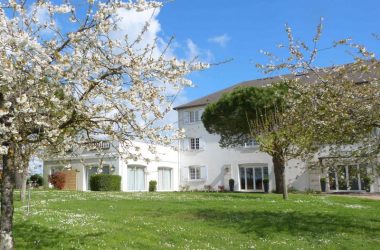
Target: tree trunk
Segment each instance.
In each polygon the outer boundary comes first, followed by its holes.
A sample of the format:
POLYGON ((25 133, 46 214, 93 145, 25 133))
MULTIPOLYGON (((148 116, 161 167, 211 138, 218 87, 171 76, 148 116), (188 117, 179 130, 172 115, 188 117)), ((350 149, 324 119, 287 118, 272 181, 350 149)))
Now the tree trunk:
POLYGON ((15 182, 15 149, 13 144, 11 143, 8 150, 8 154, 3 156, 3 175, 1 191, 1 206, 0 229, 0 250, 12 250, 14 247, 13 232, 12 234, 13 224, 13 194, 15 182))
POLYGON ((281 156, 282 155, 276 154, 275 153, 272 157, 273 164, 274 168, 275 177, 276 187, 276 193, 283 193, 283 186, 284 188, 283 181, 284 163, 284 161, 281 156))
POLYGON ((275 153, 272 157, 273 164, 274 168, 275 177, 276 185, 276 193, 281 193, 283 194, 283 198, 286 199, 288 198, 287 185, 286 180, 285 165, 285 161, 284 156, 280 153, 275 153))
POLYGON ((287 184, 286 175, 285 166, 285 162, 284 160, 283 165, 282 177, 283 191, 283 199, 286 200, 288 199, 288 191, 287 184))
POLYGON ((20 198, 21 202, 24 202, 25 200, 27 184, 28 170, 28 166, 23 165, 22 167, 23 167, 22 177, 22 181, 20 193, 20 198))

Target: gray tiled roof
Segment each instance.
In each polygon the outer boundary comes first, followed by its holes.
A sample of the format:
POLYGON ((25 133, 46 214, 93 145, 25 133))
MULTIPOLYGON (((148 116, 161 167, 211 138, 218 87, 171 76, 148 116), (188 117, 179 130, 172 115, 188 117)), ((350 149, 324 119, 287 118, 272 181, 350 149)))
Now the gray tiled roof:
POLYGON ((204 106, 208 104, 216 101, 225 93, 231 92, 235 89, 239 87, 256 86, 258 87, 265 86, 269 84, 273 84, 275 82, 280 81, 283 79, 288 79, 295 76, 287 75, 283 75, 285 76, 280 76, 264 78, 260 79, 246 81, 236 84, 232 86, 213 93, 203 97, 197 99, 185 104, 176 107, 173 109, 177 110, 194 107, 200 106, 204 106))
MULTIPOLYGON (((213 93, 203 97, 197 99, 182 105, 175 107, 174 110, 177 110, 194 107, 204 106, 210 103, 217 101, 223 94, 231 92, 235 89, 239 87, 255 86, 260 87, 275 83, 286 79, 291 80, 289 79, 301 78, 302 81, 311 83, 316 81, 316 76, 312 75, 307 76, 306 74, 302 74, 297 76, 290 74, 278 76, 259 79, 246 81, 236 84, 232 86, 213 93)), ((368 82, 368 79, 380 78, 379 67, 377 62, 374 66, 369 72, 363 73, 358 72, 354 70, 351 74, 351 78, 354 82, 359 83, 368 82)), ((334 66, 321 69, 322 73, 327 70, 328 71, 333 70, 337 67, 343 66, 346 70, 350 70, 353 64, 345 64, 347 65, 334 66)))

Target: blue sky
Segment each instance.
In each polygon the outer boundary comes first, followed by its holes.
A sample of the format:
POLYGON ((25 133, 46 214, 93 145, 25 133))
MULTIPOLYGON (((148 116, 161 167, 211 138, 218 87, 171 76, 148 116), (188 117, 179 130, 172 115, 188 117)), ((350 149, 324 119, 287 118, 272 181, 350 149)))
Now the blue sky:
MULTIPOLYGON (((157 17, 161 26, 160 35, 164 37, 175 36, 176 45, 175 53, 183 57, 198 53, 199 58, 211 62, 218 62, 233 58, 232 62, 213 67, 203 72, 194 73, 190 76, 197 86, 184 91, 187 100, 192 100, 242 81, 266 77, 255 68, 256 62, 267 62, 264 56, 259 53, 259 49, 274 52, 279 55, 286 50, 275 49, 277 44, 286 42, 285 23, 289 24, 293 29, 295 37, 310 42, 321 17, 324 17, 324 29, 321 42, 321 47, 326 46, 333 41, 351 37, 354 42, 364 44, 371 50, 375 52, 379 51, 380 41, 376 41, 371 34, 376 33, 380 34, 380 20, 377 16, 380 12, 380 1, 372 0, 363 1, 331 0, 305 1, 296 0, 228 0, 176 0, 165 5, 157 17)), ((352 58, 344 51, 328 51, 321 54, 317 64, 323 66, 352 62, 352 58)))

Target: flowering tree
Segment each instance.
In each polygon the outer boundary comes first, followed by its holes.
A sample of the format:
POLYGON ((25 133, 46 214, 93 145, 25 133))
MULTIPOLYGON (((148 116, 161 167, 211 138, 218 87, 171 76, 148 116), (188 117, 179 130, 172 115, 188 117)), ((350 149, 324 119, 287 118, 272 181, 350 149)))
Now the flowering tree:
POLYGON ((131 145, 132 140, 141 140, 164 144, 170 143, 172 127, 158 123, 171 108, 172 96, 168 96, 169 90, 191 85, 190 81, 185 78, 186 74, 194 70, 203 69, 208 66, 200 63, 188 63, 167 55, 167 50, 170 43, 163 45, 156 39, 147 44, 145 35, 150 25, 149 19, 135 38, 131 38, 126 34, 120 35, 120 12, 127 11, 152 13, 163 5, 158 2, 141 0, 134 2, 92 0, 73 6, 68 0, 61 3, 46 1, 36 1, 30 4, 25 1, 9 0, 2 4, 0 10, 0 141, 1 145, 0 152, 3 156, 3 180, 1 194, 1 222, 0 231, 1 249, 13 249, 12 225, 14 173, 19 165, 15 160, 23 145, 32 145, 35 151, 46 150, 57 153, 63 153, 75 144, 81 146, 102 136, 120 141, 126 146, 131 145))
POLYGON ((289 92, 287 97, 288 109, 284 116, 293 118, 286 119, 292 129, 288 134, 292 142, 304 153, 314 152, 317 148, 324 149, 322 153, 336 158, 343 157, 349 157, 353 160, 358 159, 376 159, 380 151, 380 145, 379 134, 372 132, 380 127, 380 86, 379 82, 380 70, 379 63, 374 53, 368 52, 364 46, 352 43, 349 38, 335 42, 328 48, 319 48, 319 43, 322 32, 322 19, 311 44, 293 39, 292 29, 286 25, 286 30, 288 37, 288 44, 279 46, 289 52, 288 57, 281 59, 270 53, 264 52, 270 58, 271 62, 265 65, 257 65, 266 72, 281 71, 288 71, 293 79, 289 84, 289 92), (354 63, 324 68, 316 66, 316 59, 321 51, 336 49, 343 46, 353 55, 354 63), (347 156, 347 146, 343 152, 342 147, 353 144, 347 156))

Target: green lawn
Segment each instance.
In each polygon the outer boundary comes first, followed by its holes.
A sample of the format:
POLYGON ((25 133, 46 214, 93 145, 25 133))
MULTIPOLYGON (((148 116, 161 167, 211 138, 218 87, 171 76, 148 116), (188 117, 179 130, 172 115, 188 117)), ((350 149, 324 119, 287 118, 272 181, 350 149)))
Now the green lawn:
POLYGON ((268 194, 206 193, 147 193, 36 191, 32 191, 31 213, 26 216, 26 205, 16 201, 14 230, 16 245, 16 249, 179 249, 380 249, 380 201, 356 198, 293 194, 288 201, 283 201, 280 195, 268 194))

